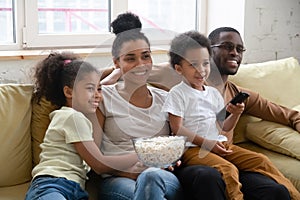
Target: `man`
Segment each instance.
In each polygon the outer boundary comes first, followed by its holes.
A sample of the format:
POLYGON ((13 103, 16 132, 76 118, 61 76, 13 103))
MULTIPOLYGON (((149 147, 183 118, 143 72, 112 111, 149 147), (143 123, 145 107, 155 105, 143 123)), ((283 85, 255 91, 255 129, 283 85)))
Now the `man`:
MULTIPOLYGON (((251 95, 245 102, 245 106, 244 113, 266 120, 289 126, 300 132, 300 116, 299 112, 274 104, 263 98, 257 93, 241 88, 228 80, 228 76, 236 74, 243 58, 243 53, 245 50, 242 39, 238 31, 229 27, 222 27, 214 30, 208 36, 211 42, 212 52, 212 71, 208 82, 220 90, 226 102, 228 102, 241 90, 246 91, 251 95)), ((256 173, 246 172, 240 172, 240 180, 243 186, 242 189, 246 199, 290 199, 289 194, 284 186, 279 184, 265 176, 256 173)))

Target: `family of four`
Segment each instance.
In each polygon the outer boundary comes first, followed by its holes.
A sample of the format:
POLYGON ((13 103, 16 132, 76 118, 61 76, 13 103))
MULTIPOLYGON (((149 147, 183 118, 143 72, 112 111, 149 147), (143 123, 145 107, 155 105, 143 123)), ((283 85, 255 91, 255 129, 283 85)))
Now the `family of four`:
MULTIPOLYGON (((49 115, 51 121, 41 147, 40 162, 32 171, 33 179, 25 199, 88 199, 88 195, 84 188, 87 177, 87 173, 91 170, 102 176, 103 180, 99 184, 99 199, 135 199, 139 200, 180 199, 281 199, 300 199, 300 194, 290 181, 282 175, 267 157, 232 144, 233 130, 241 114, 245 113, 290 126, 300 132, 300 123, 292 123, 300 120, 300 113, 271 103, 261 97, 256 93, 241 88, 226 80, 228 76, 236 73, 241 62, 244 50, 243 42, 238 31, 232 28, 226 27, 216 29, 207 37, 195 31, 191 31, 180 34, 172 40, 169 53, 171 65, 181 78, 179 82, 168 91, 149 86, 148 82, 153 78, 151 50, 149 40, 141 31, 142 25, 138 17, 131 13, 125 13, 118 16, 111 25, 116 36, 112 46, 112 53, 115 70, 111 79, 114 84, 99 86, 101 74, 95 67, 69 52, 52 53, 36 66, 35 77, 36 90, 33 100, 38 102, 43 97, 60 108, 49 115), (147 136, 167 136, 170 135, 185 135, 188 139, 188 147, 181 159, 181 166, 165 169, 147 167, 140 163, 134 151, 132 139, 147 136), (246 91, 251 95, 244 103, 224 104, 240 91, 246 91), (216 115, 225 106, 230 115, 225 120, 217 120, 216 115), (268 107, 269 112, 261 112, 262 107, 268 107), (282 112, 282 119, 274 115, 282 112), (121 77, 123 81, 115 81, 121 77)), ((160 73, 162 87, 166 79, 173 79, 168 74, 160 73)))

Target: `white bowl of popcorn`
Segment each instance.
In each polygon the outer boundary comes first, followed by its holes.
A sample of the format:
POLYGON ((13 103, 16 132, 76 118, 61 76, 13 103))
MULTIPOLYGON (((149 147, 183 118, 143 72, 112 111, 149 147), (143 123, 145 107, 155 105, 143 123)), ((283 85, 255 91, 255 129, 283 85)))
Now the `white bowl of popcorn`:
POLYGON ((134 145, 134 147, 140 161, 145 165, 151 167, 167 168, 168 167, 175 164, 181 157, 185 150, 186 136, 160 136, 156 137, 137 138, 132 140, 134 145))

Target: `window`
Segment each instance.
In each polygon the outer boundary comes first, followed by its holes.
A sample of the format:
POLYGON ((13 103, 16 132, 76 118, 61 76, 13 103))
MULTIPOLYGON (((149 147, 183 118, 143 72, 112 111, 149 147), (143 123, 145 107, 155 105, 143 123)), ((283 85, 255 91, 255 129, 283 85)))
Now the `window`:
POLYGON ((164 30, 169 30, 178 32, 182 32, 193 29, 197 29, 197 22, 196 18, 197 14, 197 0, 143 0, 142 4, 140 0, 128 0, 128 9, 138 15, 139 15, 143 25, 143 28, 152 28, 164 30))
POLYGON ((194 29, 201 30, 204 26, 199 24, 201 17, 206 15, 205 9, 200 9, 207 0, 107 0, 74 0, 70 1, 54 0, 49 1, 47 0, 0 0, 0 16, 1 24, 5 24, 5 32, 1 33, 0 44, 4 41, 10 43, 17 44, 19 49, 43 48, 76 47, 98 47, 110 45, 114 36, 111 32, 109 24, 118 14, 126 11, 130 11, 140 16, 143 26, 143 30, 149 38, 152 44, 168 44, 176 33, 194 29), (15 2, 18 11, 12 2, 15 2), (15 12, 18 17, 13 17, 15 12))
POLYGON ((12 0, 0 0, 0 21, 2 31, 1 29, 0 33, 0 44, 11 44, 15 43, 15 36, 14 31, 15 33, 14 18, 14 1, 12 0))
POLYGON ((25 2, 26 26, 24 31, 26 34, 23 43, 27 48, 42 47, 63 47, 84 46, 98 46, 103 41, 107 40, 113 36, 109 32, 108 26, 110 21, 109 16, 109 0, 76 0, 68 1, 54 0, 50 1, 44 0, 31 0, 25 2))
POLYGON ((96 33, 107 32, 109 27, 108 8, 108 0, 101 1, 97 0, 83 1, 84 0, 76 1, 54 1, 38 0, 38 30, 39 34, 73 34, 96 33))
POLYGON ((143 30, 151 41, 151 44, 168 44, 170 40, 177 34, 189 30, 199 30, 198 17, 199 8, 197 0, 143 0, 141 4, 140 0, 128 0, 128 10, 136 14, 140 17, 143 26, 143 30))

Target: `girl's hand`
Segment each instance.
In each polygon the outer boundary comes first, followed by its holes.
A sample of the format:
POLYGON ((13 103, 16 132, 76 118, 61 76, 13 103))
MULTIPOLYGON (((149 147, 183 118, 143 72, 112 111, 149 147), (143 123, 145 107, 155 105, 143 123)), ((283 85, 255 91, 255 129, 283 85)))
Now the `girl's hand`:
POLYGON ((122 177, 130 178, 131 179, 136 180, 140 173, 146 169, 147 167, 142 164, 141 162, 137 162, 136 164, 124 171, 121 171, 114 173, 114 175, 122 177))
POLYGON ((229 103, 227 106, 226 110, 232 114, 233 115, 241 115, 243 113, 245 106, 245 104, 243 103, 237 103, 236 105, 229 103))

